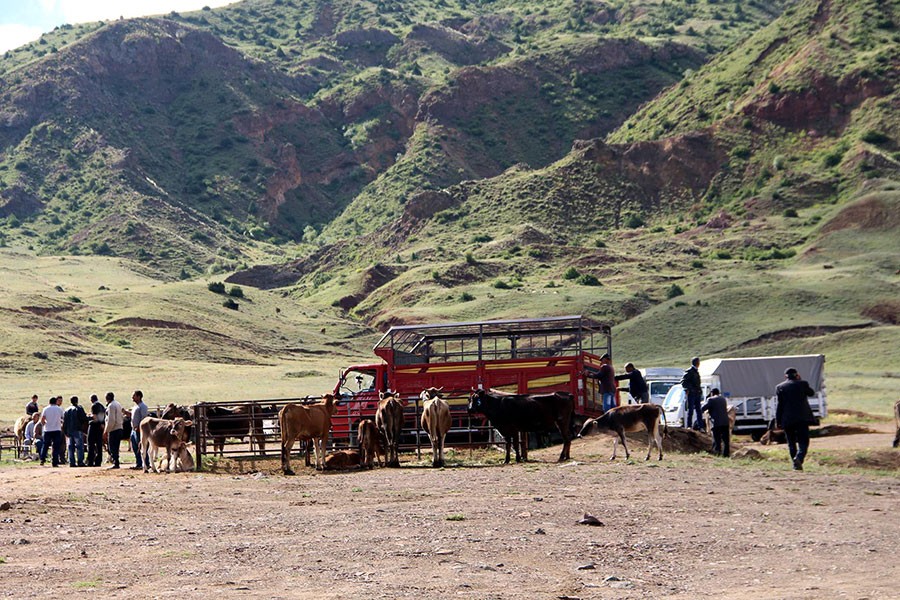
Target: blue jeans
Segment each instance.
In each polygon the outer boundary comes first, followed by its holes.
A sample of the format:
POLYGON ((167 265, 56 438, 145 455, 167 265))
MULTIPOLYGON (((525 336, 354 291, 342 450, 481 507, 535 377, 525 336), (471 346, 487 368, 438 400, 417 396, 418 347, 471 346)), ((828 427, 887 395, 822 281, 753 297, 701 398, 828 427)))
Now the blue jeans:
POLYGON ((69 466, 72 467, 76 466, 76 450, 77 452, 77 466, 84 466, 84 441, 82 432, 79 431, 69 436, 68 445, 68 450, 69 466))
POLYGON ((41 448, 40 454, 41 464, 45 463, 48 451, 52 447, 51 461, 55 467, 60 461, 62 442, 62 431, 43 432, 43 445, 41 448))
POLYGON ((687 428, 701 429, 701 414, 702 392, 688 392, 687 394, 685 411, 686 409, 684 427, 687 428), (695 418, 692 413, 696 412, 695 418))
MULTIPOLYGON (((140 434, 136 429, 132 431, 130 438, 131 447, 136 459, 136 466, 139 468, 143 468, 146 457, 142 458, 141 451, 140 434)), ((147 466, 149 466, 149 462, 147 459, 147 466)))
POLYGON ((615 401, 615 392, 606 392, 602 394, 602 399, 603 411, 605 412, 616 406, 615 401))

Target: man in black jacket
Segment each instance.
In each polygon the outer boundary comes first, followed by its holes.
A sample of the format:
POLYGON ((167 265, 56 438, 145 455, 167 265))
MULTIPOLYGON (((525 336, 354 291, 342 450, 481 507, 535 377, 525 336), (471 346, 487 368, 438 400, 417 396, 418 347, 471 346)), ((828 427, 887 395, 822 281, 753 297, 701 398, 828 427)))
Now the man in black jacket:
POLYGON ((649 393, 647 385, 644 378, 639 370, 634 367, 633 363, 630 362, 625 364, 624 368, 627 373, 615 376, 615 380, 619 381, 628 379, 629 385, 629 393, 637 403, 649 403, 649 393))
POLYGON ((714 454, 726 457, 730 457, 730 422, 728 416, 727 400, 721 395, 719 388, 712 388, 710 396, 701 408, 701 412, 709 412, 712 430, 713 440, 713 446, 712 450, 714 454))
POLYGON ((693 357, 691 360, 691 367, 684 372, 681 383, 686 393, 686 401, 684 427, 699 430, 701 429, 701 414, 700 407, 703 397, 701 378, 699 371, 700 357, 693 357))
POLYGON ((777 402, 776 413, 776 425, 784 430, 787 439, 794 470, 801 470, 809 445, 809 425, 816 422, 807 398, 816 394, 806 381, 802 380, 795 368, 788 368, 785 372, 786 381, 776 387, 777 402))

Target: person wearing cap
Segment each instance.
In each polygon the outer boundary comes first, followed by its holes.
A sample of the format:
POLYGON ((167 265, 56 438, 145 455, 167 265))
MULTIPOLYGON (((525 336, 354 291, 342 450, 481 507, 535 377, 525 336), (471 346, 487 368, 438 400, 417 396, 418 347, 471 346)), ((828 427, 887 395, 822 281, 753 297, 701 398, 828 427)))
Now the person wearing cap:
POLYGON ((708 412, 710 417, 713 440, 713 445, 712 450, 714 454, 726 457, 730 457, 730 421, 728 415, 727 401, 721 394, 719 388, 713 388, 705 403, 701 408, 701 412, 708 412))
POLYGON ((789 451, 794 470, 803 470, 803 464, 809 445, 809 425, 816 422, 807 398, 814 396, 815 392, 806 381, 802 380, 797 370, 792 367, 785 370, 785 380, 776 387, 777 404, 776 409, 776 426, 784 430, 787 439, 789 451))
POLYGON ((633 363, 629 362, 624 365, 625 374, 615 376, 616 381, 628 380, 629 384, 629 392, 635 402, 644 404, 649 403, 649 389, 641 372, 634 367, 633 363))
POLYGON ((684 372, 681 383, 686 393, 686 412, 684 424, 684 428, 692 428, 696 430, 701 430, 701 405, 703 397, 701 378, 699 371, 700 357, 693 357, 691 360, 691 367, 684 372))

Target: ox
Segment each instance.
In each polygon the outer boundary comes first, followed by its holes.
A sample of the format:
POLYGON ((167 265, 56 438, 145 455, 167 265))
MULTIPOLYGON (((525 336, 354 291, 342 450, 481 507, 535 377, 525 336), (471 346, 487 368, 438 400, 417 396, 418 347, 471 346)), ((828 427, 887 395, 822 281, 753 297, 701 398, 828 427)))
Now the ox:
POLYGON ((278 414, 278 418, 281 435, 281 454, 282 468, 285 475, 293 475, 294 473, 290 466, 289 455, 295 441, 299 439, 311 439, 315 454, 316 468, 325 469, 325 450, 328 436, 331 425, 331 419, 336 407, 333 394, 325 394, 322 402, 306 405, 289 404, 283 407, 278 414))
POLYGON ((157 474, 159 470, 156 461, 159 448, 166 448, 166 472, 171 471, 173 455, 172 450, 176 451, 175 457, 180 452, 187 438, 186 429, 193 424, 179 417, 169 420, 152 417, 147 417, 142 420, 140 425, 141 447, 141 455, 145 457, 144 466, 145 474, 152 467, 157 474))
POLYGON ((387 393, 379 392, 380 399, 376 413, 376 425, 384 435, 387 447, 387 467, 399 467, 399 444, 404 420, 403 407, 396 393, 387 393))
POLYGON ((605 431, 613 432, 618 435, 614 440, 614 450, 610 461, 616 458, 617 445, 620 440, 626 452, 626 459, 630 457, 625 438, 625 432, 635 432, 647 429, 649 438, 648 453, 645 460, 649 460, 654 443, 659 451, 658 461, 663 459, 662 440, 659 429, 659 421, 662 414, 665 426, 665 433, 667 437, 667 425, 663 408, 655 404, 637 404, 635 405, 624 405, 612 408, 596 419, 590 419, 585 422, 578 437, 584 437, 594 433, 605 431))
POLYGON ((572 436, 572 418, 574 414, 574 398, 570 393, 562 392, 538 395, 504 394, 477 389, 470 398, 468 406, 469 413, 477 413, 485 415, 492 426, 506 439, 506 452, 505 463, 510 463, 510 446, 515 444, 516 462, 527 461, 527 444, 520 444, 519 433, 551 431, 555 427, 563 437, 563 447, 558 460, 561 462, 570 458, 570 448, 572 436), (520 445, 523 449, 520 456, 520 445))
POLYGON ((443 390, 432 387, 422 391, 420 397, 423 403, 423 411, 421 419, 422 428, 427 432, 431 443, 433 456, 432 467, 444 467, 444 443, 445 437, 451 426, 451 417, 449 405, 440 395, 443 390))
POLYGON ((896 429, 897 429, 893 443, 893 447, 896 448, 900 445, 900 399, 894 405, 894 413, 896 429))
POLYGON ((361 465, 365 465, 368 469, 372 469, 376 461, 380 467, 384 464, 382 459, 385 455, 384 446, 382 440, 381 435, 375 422, 370 419, 365 419, 360 422, 357 429, 361 460, 361 465))
POLYGON ((224 456, 224 447, 226 438, 236 438, 242 441, 246 437, 253 437, 260 449, 261 454, 265 457, 265 437, 263 429, 263 421, 267 414, 260 405, 250 404, 230 408, 211 406, 206 408, 207 424, 207 430, 213 441, 213 455, 224 456))

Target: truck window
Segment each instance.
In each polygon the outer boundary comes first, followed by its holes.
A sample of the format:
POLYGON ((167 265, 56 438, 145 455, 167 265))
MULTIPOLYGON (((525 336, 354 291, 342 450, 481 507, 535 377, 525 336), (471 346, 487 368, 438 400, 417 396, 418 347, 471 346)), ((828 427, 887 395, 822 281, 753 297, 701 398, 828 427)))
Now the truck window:
POLYGON ((375 381, 376 373, 367 371, 357 371, 346 371, 341 387, 342 392, 356 393, 375 390, 375 381))
POLYGON ((669 391, 676 382, 667 382, 657 381, 650 383, 650 388, 649 392, 651 396, 658 396, 665 397, 669 391))

